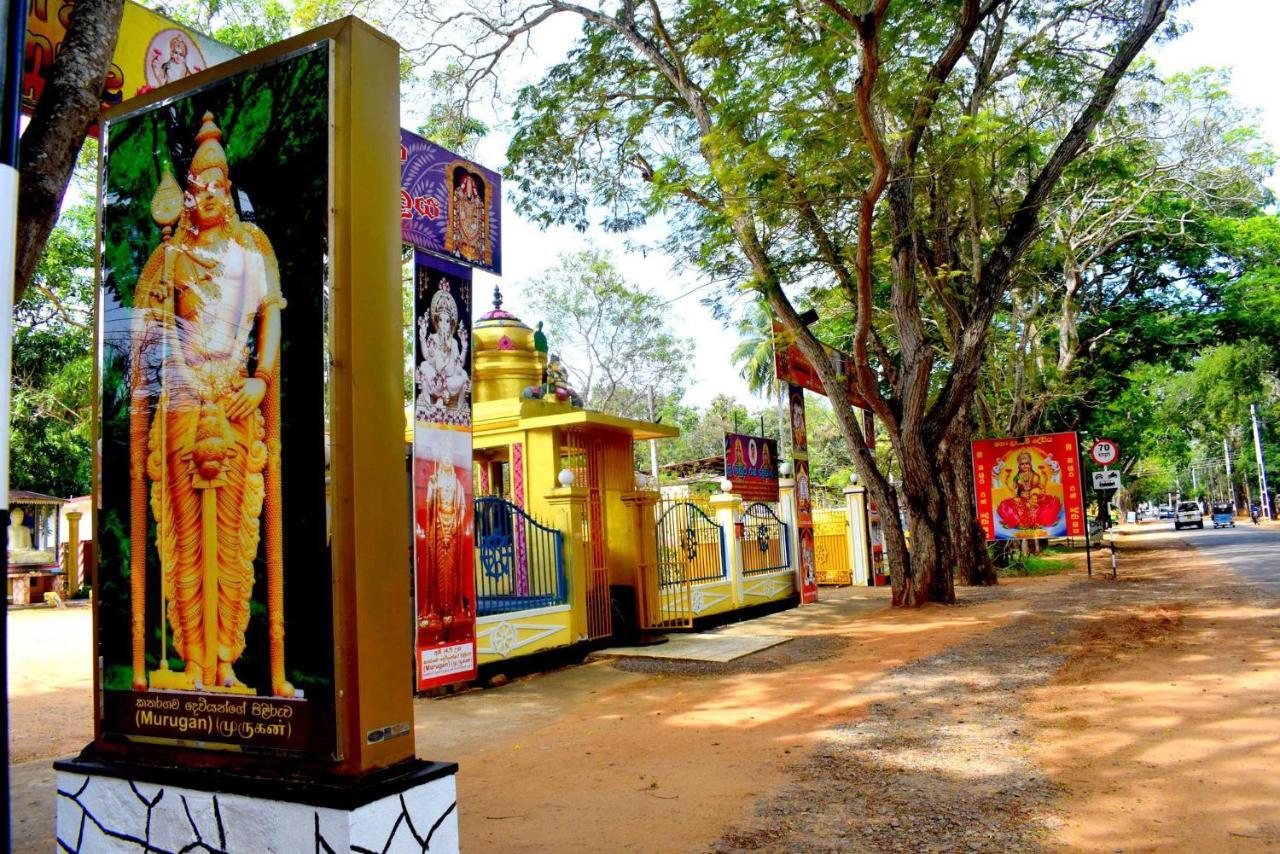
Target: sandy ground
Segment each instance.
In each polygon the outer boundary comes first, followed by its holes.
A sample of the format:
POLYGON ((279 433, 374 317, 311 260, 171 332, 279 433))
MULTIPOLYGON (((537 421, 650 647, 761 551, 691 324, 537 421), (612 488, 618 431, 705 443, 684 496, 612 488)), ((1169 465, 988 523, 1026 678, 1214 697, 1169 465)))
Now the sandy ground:
POLYGON ((1027 711, 1038 727, 1032 741, 1037 762, 1065 789, 1059 806, 1065 820, 1056 840, 1074 849, 1097 850, 1263 851, 1280 849, 1280 613, 1276 601, 1222 567, 1209 562, 1169 535, 1130 535, 1122 547, 1129 587, 1146 588, 1131 605, 1094 612, 1092 621, 1065 645, 1070 657, 1050 686, 1034 691, 1027 711))
POLYGON ((9 743, 11 763, 24 763, 35 759, 60 757, 78 752, 92 737, 92 676, 89 644, 92 622, 91 609, 86 605, 77 605, 61 610, 34 608, 9 611, 7 624, 10 719, 9 743))
MULTIPOLYGON (((1163 535, 1125 537, 1120 582, 1074 574, 1006 583, 994 590, 965 590, 961 607, 892 611, 882 590, 824 590, 822 604, 736 625, 732 631, 795 637, 788 643, 727 664, 603 660, 516 680, 506 686, 415 703, 419 756, 460 761, 459 797, 462 837, 473 851, 871 850, 1032 850, 1040 847, 1207 850, 1280 846, 1280 724, 1280 613, 1266 596, 1163 535), (930 825, 916 819, 931 801, 943 816, 930 825)), ((52 849, 52 758, 76 752, 91 736, 87 611, 35 611, 12 614, 11 701, 16 851, 52 849)))

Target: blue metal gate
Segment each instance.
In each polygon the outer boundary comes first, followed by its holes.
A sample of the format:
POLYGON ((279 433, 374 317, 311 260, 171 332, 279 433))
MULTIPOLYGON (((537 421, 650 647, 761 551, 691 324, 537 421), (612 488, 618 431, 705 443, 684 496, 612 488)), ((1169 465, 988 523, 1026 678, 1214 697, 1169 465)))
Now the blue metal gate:
POLYGON ((645 586, 646 605, 645 628, 669 628, 688 627, 692 625, 692 585, 726 579, 724 532, 720 525, 695 503, 688 501, 658 503, 656 527, 657 565, 653 578, 645 586))
POLYGON ((563 563, 562 533, 539 522, 508 499, 487 495, 474 500, 475 521, 477 617, 565 604, 569 599, 563 563))

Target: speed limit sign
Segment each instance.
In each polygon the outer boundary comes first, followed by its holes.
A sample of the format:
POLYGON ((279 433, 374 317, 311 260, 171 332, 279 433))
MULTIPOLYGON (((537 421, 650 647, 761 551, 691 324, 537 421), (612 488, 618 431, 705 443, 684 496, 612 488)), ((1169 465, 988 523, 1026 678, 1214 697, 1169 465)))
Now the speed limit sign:
POLYGON ((1098 439, 1093 445, 1091 451, 1091 457, 1094 462, 1103 466, 1108 466, 1114 462, 1118 457, 1118 447, 1116 443, 1108 439, 1098 439))

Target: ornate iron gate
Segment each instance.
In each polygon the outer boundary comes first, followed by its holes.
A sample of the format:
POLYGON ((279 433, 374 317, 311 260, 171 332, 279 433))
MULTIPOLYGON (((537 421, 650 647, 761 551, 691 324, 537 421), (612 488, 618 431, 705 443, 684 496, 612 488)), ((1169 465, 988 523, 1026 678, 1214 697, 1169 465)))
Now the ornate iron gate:
POLYGON ((475 533, 477 617, 564 604, 568 602, 568 590, 564 570, 561 532, 540 523, 511 501, 497 497, 481 497, 474 500, 475 533))
POLYGON ((658 503, 656 526, 657 566, 644 586, 647 603, 644 629, 691 627, 694 615, 692 608, 692 584, 726 579, 724 532, 720 525, 694 503, 687 501, 658 503))
POLYGON ((768 504, 756 502, 746 506, 739 518, 740 531, 738 535, 739 547, 739 557, 743 578, 789 569, 791 562, 788 527, 768 504))

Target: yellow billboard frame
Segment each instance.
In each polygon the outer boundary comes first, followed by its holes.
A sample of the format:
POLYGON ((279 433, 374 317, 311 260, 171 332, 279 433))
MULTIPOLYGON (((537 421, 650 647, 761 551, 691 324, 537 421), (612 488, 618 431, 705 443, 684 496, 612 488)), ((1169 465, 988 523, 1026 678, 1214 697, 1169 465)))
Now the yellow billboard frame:
MULTIPOLYGON (((107 121, 121 118, 328 40, 331 60, 330 86, 329 355, 330 444, 335 728, 332 755, 316 758, 317 772, 354 777, 413 758, 411 601, 408 570, 409 514, 388 511, 404 493, 399 194, 399 45, 355 17, 348 17, 128 100, 104 114, 107 121)), ((179 753, 183 765, 233 767, 250 758, 237 752, 180 748, 165 751, 166 757, 179 753)), ((100 702, 95 720, 95 744, 106 753, 146 749, 103 740, 100 702)), ((100 363, 95 374, 95 435, 99 421, 100 363)), ((96 450, 93 495, 99 495, 101 472, 96 450)), ((95 696, 100 698, 102 673, 95 667, 95 696)), ((94 633, 97 638, 99 597, 95 596, 94 633)), ((255 755, 251 761, 260 767, 269 758, 255 755)), ((284 760, 297 768, 299 759, 284 760)))

